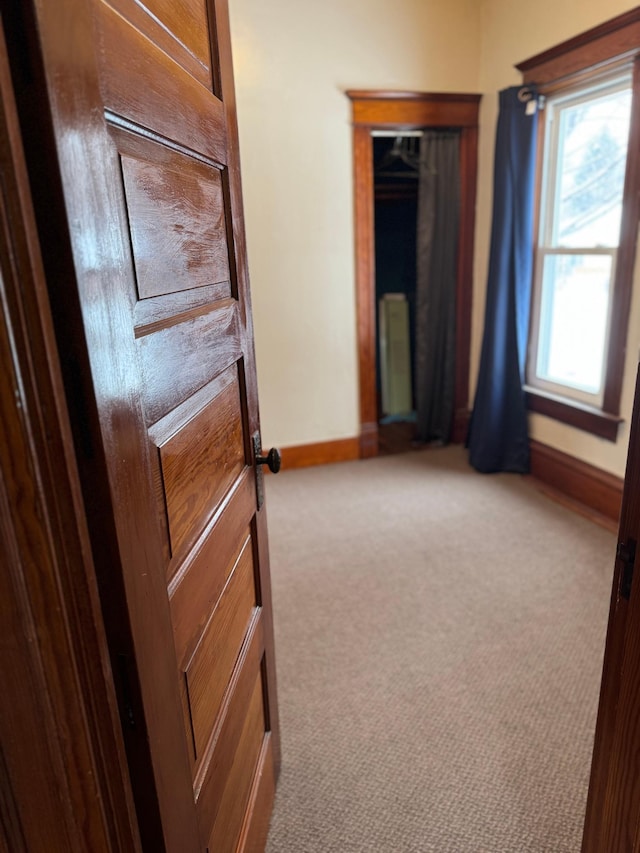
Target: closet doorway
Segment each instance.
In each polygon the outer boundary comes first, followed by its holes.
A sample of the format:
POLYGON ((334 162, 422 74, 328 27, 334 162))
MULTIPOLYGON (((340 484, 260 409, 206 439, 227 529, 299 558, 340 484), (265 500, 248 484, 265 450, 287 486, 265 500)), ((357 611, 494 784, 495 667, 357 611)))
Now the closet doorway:
MULTIPOLYGON (((418 149, 408 141, 425 130, 449 129, 459 136, 460 207, 455 290, 455 392, 452 440, 459 443, 465 439, 468 417, 468 396, 473 244, 476 181, 478 115, 480 96, 472 94, 436 94, 377 91, 347 91, 352 104, 354 167, 357 314, 360 385, 360 456, 377 456, 379 445, 379 422, 384 381, 378 370, 378 291, 388 285, 377 281, 375 241, 376 167, 397 141, 397 152, 403 153, 409 166, 418 149)), ((406 281, 396 293, 406 287, 408 294, 405 308, 391 304, 387 309, 392 317, 411 312, 410 282, 406 281)), ((397 218, 409 217, 413 203, 407 187, 405 200, 396 211, 397 218)), ((407 440, 411 439, 411 421, 395 430, 401 441, 404 428, 407 440)), ((410 261, 401 277, 407 279, 411 274, 410 261)), ((382 251, 378 259, 383 264, 391 258, 382 251)), ((412 252, 410 241, 404 238, 405 251, 412 252)), ((387 210, 389 220, 393 220, 393 211, 387 210)))
POLYGON ((374 168, 374 217, 376 341, 376 385, 378 405, 378 449, 381 454, 401 452, 411 447, 416 437, 416 411, 414 367, 416 347, 415 334, 417 270, 417 237, 420 158, 420 149, 423 131, 395 131, 381 130, 372 132, 374 168))

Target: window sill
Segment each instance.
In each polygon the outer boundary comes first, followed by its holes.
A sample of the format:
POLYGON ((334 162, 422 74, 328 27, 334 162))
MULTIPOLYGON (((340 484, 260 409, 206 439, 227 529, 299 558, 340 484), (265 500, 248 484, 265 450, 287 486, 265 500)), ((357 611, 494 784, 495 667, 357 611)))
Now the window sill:
POLYGON ((528 410, 565 423, 573 427, 598 436, 612 442, 616 442, 618 434, 618 426, 624 421, 620 416, 611 414, 586 404, 564 398, 527 386, 525 390, 528 410))

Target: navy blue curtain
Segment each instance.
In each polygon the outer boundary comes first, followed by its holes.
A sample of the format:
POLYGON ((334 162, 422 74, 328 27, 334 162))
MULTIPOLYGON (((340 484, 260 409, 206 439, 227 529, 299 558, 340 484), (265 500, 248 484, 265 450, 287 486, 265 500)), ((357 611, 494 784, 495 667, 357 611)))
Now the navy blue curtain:
POLYGON ((524 384, 530 308, 533 249, 533 222, 537 119, 537 92, 531 87, 511 87, 499 93, 500 105, 495 148, 493 215, 484 332, 477 389, 468 437, 469 457, 473 467, 484 473, 503 471, 525 473, 529 471, 529 442, 524 384))

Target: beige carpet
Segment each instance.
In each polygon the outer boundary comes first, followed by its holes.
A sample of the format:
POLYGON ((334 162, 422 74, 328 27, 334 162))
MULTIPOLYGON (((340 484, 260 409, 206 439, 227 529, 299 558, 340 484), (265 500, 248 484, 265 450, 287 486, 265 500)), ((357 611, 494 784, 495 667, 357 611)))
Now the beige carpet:
POLYGON ((269 853, 447 853, 575 853, 579 852, 598 696, 615 541, 611 534, 542 496, 531 483, 516 475, 479 475, 469 469, 462 449, 449 448, 291 472, 268 478, 268 504, 283 752, 283 763, 268 847, 269 853))

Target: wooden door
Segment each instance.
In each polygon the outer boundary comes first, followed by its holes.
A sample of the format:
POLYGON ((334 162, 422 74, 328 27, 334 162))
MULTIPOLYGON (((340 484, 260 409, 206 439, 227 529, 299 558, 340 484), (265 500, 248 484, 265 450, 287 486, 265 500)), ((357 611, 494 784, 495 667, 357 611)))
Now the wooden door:
POLYGON ((582 848, 583 853, 622 853, 640 850, 640 581, 637 564, 640 552, 636 553, 640 537, 640 372, 639 368, 635 396, 614 573, 599 706, 582 848))
POLYGON ((27 6, 32 28, 24 46, 31 54, 22 101, 22 121, 40 126, 28 143, 44 256, 75 435, 143 846, 152 852, 261 850, 264 846, 278 763, 278 732, 266 529, 256 462, 260 432, 240 190, 237 135, 226 0, 36 0, 27 6))

